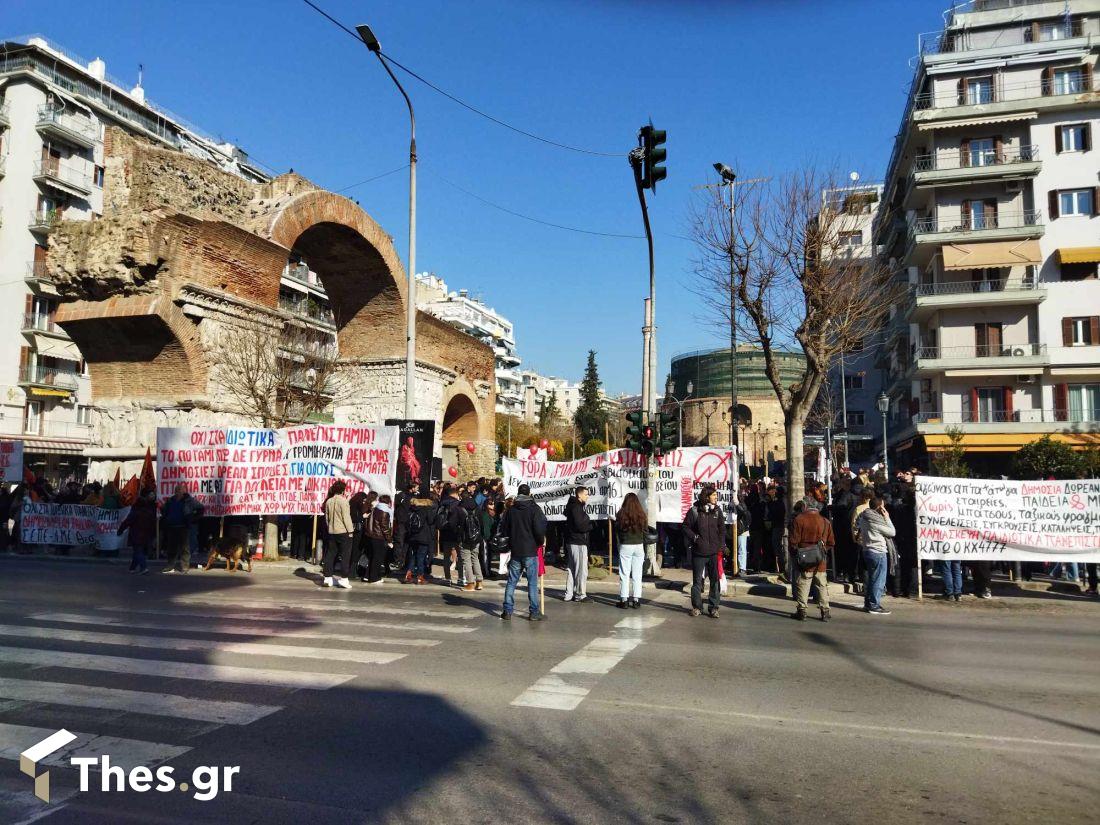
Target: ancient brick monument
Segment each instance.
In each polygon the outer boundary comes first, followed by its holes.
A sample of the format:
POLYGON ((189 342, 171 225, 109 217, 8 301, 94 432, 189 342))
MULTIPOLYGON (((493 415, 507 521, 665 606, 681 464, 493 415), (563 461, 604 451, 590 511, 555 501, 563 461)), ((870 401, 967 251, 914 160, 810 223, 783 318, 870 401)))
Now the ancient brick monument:
MULTIPOLYGON (((278 305, 280 278, 292 252, 302 257, 319 276, 331 302, 335 319, 341 380, 333 403, 336 422, 376 422, 403 415, 406 277, 390 238, 359 206, 292 173, 255 185, 181 152, 155 147, 109 128, 105 141, 104 215, 95 222, 62 222, 49 234, 49 273, 64 301, 55 318, 76 343, 89 366, 93 393, 94 444, 90 449, 92 476, 107 476, 119 462, 135 463, 154 442, 156 426, 204 426, 245 421, 222 388, 230 377, 219 372, 218 347, 239 328, 267 323, 277 330, 288 316, 278 305)), ((491 475, 494 461, 494 355, 488 346, 421 311, 417 318, 417 418, 436 419, 438 446, 460 447, 474 441, 475 453, 457 449, 460 475, 491 475)))

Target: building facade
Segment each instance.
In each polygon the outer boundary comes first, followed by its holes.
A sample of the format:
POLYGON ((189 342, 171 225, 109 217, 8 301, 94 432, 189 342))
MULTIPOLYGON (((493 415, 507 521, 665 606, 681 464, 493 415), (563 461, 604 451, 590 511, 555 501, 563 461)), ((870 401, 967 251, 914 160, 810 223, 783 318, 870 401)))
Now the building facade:
POLYGON ((94 221, 104 213, 104 132, 111 126, 201 159, 244 179, 257 182, 268 179, 237 147, 211 139, 145 99, 142 86, 127 87, 108 76, 102 59, 85 62, 37 36, 22 42, 5 42, 0 63, 0 282, 0 436, 24 440, 25 466, 51 479, 82 478, 87 470, 86 449, 92 441, 92 393, 87 365, 66 331, 55 322, 60 299, 47 271, 47 235, 61 221, 94 221))
POLYGON ((884 199, 875 221, 875 238, 909 289, 905 300, 892 309, 883 359, 891 405, 891 446, 900 461, 921 463, 948 443, 949 428, 959 428, 972 465, 988 472, 1004 471, 1012 452, 1048 433, 1079 448, 1096 440, 1100 419, 1100 189, 1100 150, 1093 144, 1100 122, 1095 65, 1100 45, 1100 1, 974 0, 947 11, 943 31, 920 37, 921 49, 886 176, 884 199))

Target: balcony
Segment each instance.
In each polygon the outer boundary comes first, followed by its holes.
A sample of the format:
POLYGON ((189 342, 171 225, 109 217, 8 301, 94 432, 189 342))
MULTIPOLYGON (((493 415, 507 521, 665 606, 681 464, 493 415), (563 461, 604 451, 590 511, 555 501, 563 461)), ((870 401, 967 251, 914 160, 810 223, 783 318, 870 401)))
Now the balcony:
POLYGON ((1039 173, 1041 166, 1037 145, 1025 145, 1000 150, 978 151, 952 151, 948 153, 918 155, 913 161, 911 187, 918 189, 929 187, 994 180, 1000 181, 1027 178, 1039 173))
POLYGON ((995 369, 1022 370, 1049 365, 1049 359, 1046 344, 1032 343, 1016 344, 953 346, 947 347, 925 346, 916 348, 915 356, 916 374, 923 375, 950 370, 991 370, 995 369))
MULTIPOLYGON (((7 436, 29 436, 62 439, 69 441, 90 442, 92 435, 92 425, 71 421, 55 421, 42 418, 32 419, 21 419, 17 417, 6 417, 0 420, 0 434, 7 436)), ((29 453, 35 450, 29 444, 26 449, 29 453)))
POLYGON ((1037 305, 1046 299, 1047 292, 1046 287, 1037 283, 1035 279, 1027 277, 977 281, 968 280, 918 284, 914 289, 912 301, 914 308, 913 319, 919 322, 925 320, 935 312, 943 308, 982 307, 1009 305, 1037 305))
MULTIPOLYGON (((1005 84, 983 90, 976 95, 968 94, 959 95, 954 88, 938 92, 926 92, 913 97, 912 121, 916 123, 1027 112, 1030 116, 1034 113, 1080 107, 1092 103, 1096 86, 1095 81, 1089 82, 1083 74, 1060 81, 1035 80, 1027 82, 1005 84)), ((1052 43, 1030 44, 1035 51, 1050 50, 1052 43)), ((1059 47, 1068 48, 1072 41, 1054 41, 1059 47)), ((1088 47, 1088 38, 1081 38, 1081 45, 1088 47)))
POLYGON ((56 286, 49 276, 47 261, 28 261, 27 266, 27 273, 24 280, 32 290, 41 295, 56 296, 57 292, 56 286))
POLYGON ((1011 411, 1001 410, 984 410, 975 414, 958 411, 945 413, 929 411, 916 414, 900 423, 901 428, 910 428, 923 435, 944 434, 950 429, 957 428, 969 433, 1035 433, 1076 432, 1100 432, 1100 415, 1094 412, 1062 409, 1024 409, 1011 411))
POLYGON ((96 125, 87 117, 66 111, 62 107, 48 104, 39 107, 36 127, 41 134, 64 142, 81 149, 92 149, 96 145, 98 129, 96 125))
POLYGON ((0 155, 0 177, 4 176, 6 172, 6 155, 0 155))
POLYGON ((73 167, 62 164, 55 159, 39 161, 34 167, 32 176, 35 181, 41 185, 46 186, 65 195, 87 196, 91 191, 91 176, 87 173, 73 167))
POLYGON ((19 382, 21 386, 38 387, 63 390, 71 392, 76 391, 79 374, 74 370, 67 370, 50 367, 34 366, 27 366, 21 369, 19 382))
POLYGON ((69 336, 65 330, 53 322, 47 314, 33 313, 25 313, 21 331, 25 333, 32 332, 40 333, 67 339, 69 336))
POLYGON ((1037 211, 1019 212, 977 216, 965 216, 943 220, 933 217, 917 219, 909 225, 909 244, 940 244, 973 241, 1024 239, 1036 239, 1042 237, 1045 228, 1042 222, 1042 213, 1037 211))
POLYGON ((0 101, 0 127, 10 127, 9 103, 0 101))
POLYGON ((335 319, 332 310, 308 299, 299 301, 292 300, 281 296, 279 302, 279 308, 286 312, 330 326, 335 326, 335 319))
POLYGON ((34 210, 30 212, 29 228, 32 232, 41 233, 47 233, 61 222, 62 218, 62 210, 54 209, 48 210, 34 210))

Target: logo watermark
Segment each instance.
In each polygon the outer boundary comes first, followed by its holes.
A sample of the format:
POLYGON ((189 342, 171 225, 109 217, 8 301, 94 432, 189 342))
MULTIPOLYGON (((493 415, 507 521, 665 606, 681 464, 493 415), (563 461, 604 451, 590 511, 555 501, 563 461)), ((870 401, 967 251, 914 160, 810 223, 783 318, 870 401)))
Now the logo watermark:
POLYGON ((41 774, 37 773, 38 763, 55 752, 67 746, 78 738, 67 730, 62 729, 24 751, 20 755, 20 768, 23 773, 34 779, 35 795, 46 803, 50 802, 50 791, 49 772, 44 770, 41 774))

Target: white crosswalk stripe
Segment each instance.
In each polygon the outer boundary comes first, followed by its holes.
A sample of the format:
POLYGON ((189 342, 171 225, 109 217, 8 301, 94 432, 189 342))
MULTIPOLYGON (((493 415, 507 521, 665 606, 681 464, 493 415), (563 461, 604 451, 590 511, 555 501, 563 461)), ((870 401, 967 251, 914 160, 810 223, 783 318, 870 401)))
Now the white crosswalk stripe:
MULTIPOLYGON (((392 606, 373 603, 335 603, 319 599, 311 602, 304 608, 311 611, 330 611, 346 613, 358 613, 429 617, 458 621, 480 617, 485 614, 475 610, 439 610, 392 606)), ((192 604, 205 605, 222 605, 235 609, 304 609, 302 604, 277 603, 270 601, 258 601, 242 600, 234 596, 223 598, 214 598, 204 596, 183 596, 174 600, 176 604, 188 605, 192 604)))
MULTIPOLYGON (((191 750, 189 746, 175 745, 71 731, 77 738, 67 746, 59 749, 43 759, 41 765, 68 766, 72 757, 97 757, 107 754, 112 763, 128 770, 139 765, 158 765, 191 750)), ((55 733, 54 729, 0 723, 0 759, 19 760, 19 754, 29 746, 55 733)))
MULTIPOLYGON (((285 612, 278 616, 260 611, 232 611, 226 612, 200 608, 186 611, 165 609, 145 610, 141 611, 142 615, 175 616, 224 620, 259 621, 282 624, 283 623, 349 627, 431 633, 463 634, 473 632, 478 628, 473 626, 463 625, 449 625, 411 621, 393 622, 381 622, 363 619, 339 619, 303 614, 290 615, 285 612)), ((116 608, 95 608, 99 611, 112 612, 127 612, 116 608)))

